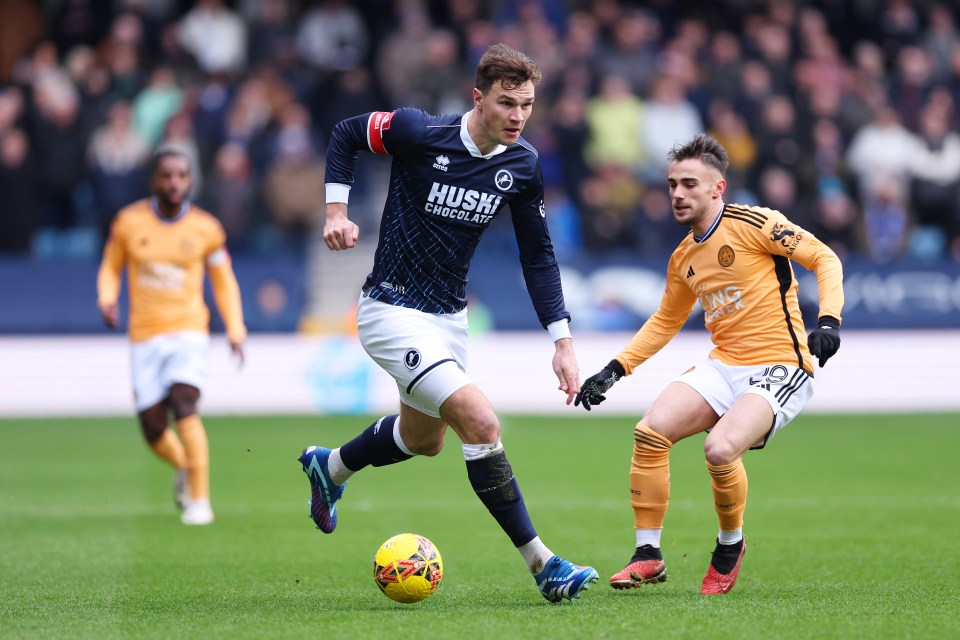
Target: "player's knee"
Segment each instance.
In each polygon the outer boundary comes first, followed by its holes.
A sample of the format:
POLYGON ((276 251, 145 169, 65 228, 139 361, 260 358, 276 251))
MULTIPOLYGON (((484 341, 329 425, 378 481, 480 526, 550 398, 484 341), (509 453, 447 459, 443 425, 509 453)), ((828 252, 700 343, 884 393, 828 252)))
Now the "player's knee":
POLYGON ((152 445, 160 439, 167 426, 165 415, 159 415, 155 412, 150 414, 145 412, 140 415, 140 425, 142 434, 147 444, 152 445))
POLYGON ((721 466, 730 464, 736 460, 740 455, 740 453, 733 444, 728 440, 719 436, 714 437, 714 433, 710 433, 704 443, 704 449, 706 461, 713 466, 721 466))
POLYGON ((492 410, 484 409, 472 415, 468 425, 465 425, 464 433, 473 444, 488 444, 497 442, 500 438, 501 430, 500 422, 496 415, 492 410))
POLYGON ((443 450, 445 435, 445 431, 441 431, 437 433, 432 433, 412 443, 404 443, 410 451, 419 456, 425 456, 430 457, 438 455, 443 450))
POLYGON ((178 420, 197 413, 197 409, 200 393, 198 388, 190 385, 182 384, 175 384, 170 388, 169 400, 174 416, 178 420))

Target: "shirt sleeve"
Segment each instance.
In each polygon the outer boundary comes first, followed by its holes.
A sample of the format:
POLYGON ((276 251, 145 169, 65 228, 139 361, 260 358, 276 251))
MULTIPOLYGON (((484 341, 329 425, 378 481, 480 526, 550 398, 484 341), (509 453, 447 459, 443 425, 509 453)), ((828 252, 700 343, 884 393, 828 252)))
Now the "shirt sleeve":
POLYGON ((526 286, 539 320, 544 328, 556 321, 571 318, 565 306, 558 264, 546 222, 543 181, 539 161, 536 166, 534 178, 530 186, 517 201, 511 203, 511 215, 519 250, 521 266, 526 286))
POLYGON ((326 159, 325 184, 352 185, 358 152, 366 152, 385 155, 401 155, 418 143, 425 129, 425 113, 417 109, 405 108, 390 112, 370 112, 342 120, 333 128, 327 150, 326 159))
POLYGON ((244 322, 241 297, 239 285, 232 267, 232 262, 225 244, 225 233, 219 228, 211 244, 213 250, 207 255, 206 263, 215 302, 219 313, 224 323, 228 339, 232 343, 240 343, 246 338, 247 332, 244 322))
POLYGON ((660 303, 654 314, 648 319, 616 358, 624 368, 626 375, 630 375, 635 369, 662 349, 682 328, 696 304, 696 297, 680 275, 676 253, 671 258, 668 268, 665 289, 660 303))
POLYGON ((110 233, 105 245, 102 259, 97 278, 98 305, 113 304, 117 302, 120 294, 122 270, 127 258, 122 237, 123 230, 121 219, 117 218, 111 225, 110 233))
POLYGON ((842 264, 838 256, 812 233, 793 223, 781 213, 774 211, 767 221, 761 233, 754 235, 763 250, 775 255, 781 255, 795 261, 815 274, 818 282, 819 316, 830 316, 840 321, 844 301, 842 264))

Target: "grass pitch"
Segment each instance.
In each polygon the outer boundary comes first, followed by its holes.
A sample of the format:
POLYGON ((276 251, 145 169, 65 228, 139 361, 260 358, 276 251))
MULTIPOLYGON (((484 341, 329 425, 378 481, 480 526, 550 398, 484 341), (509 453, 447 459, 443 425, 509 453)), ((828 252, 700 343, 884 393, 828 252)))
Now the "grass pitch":
POLYGON ((715 638, 960 638, 960 486, 956 474, 960 436, 960 415, 800 416, 763 451, 746 454, 750 485, 745 527, 748 549, 738 584, 730 595, 708 598, 697 595, 717 526, 699 437, 677 444, 672 455, 672 494, 663 539, 668 582, 616 593, 605 582, 628 561, 634 543, 627 481, 634 419, 603 416, 602 411, 562 418, 506 417, 503 440, 539 534, 556 553, 597 568, 602 579, 579 602, 550 605, 539 594, 521 559, 471 491, 455 434, 439 456, 359 473, 344 491, 338 531, 328 537, 314 528, 307 512, 308 483, 295 459, 304 445, 341 445, 371 421, 353 417, 205 418, 212 454, 213 526, 192 528, 181 525, 171 499, 171 473, 143 444, 133 419, 0 420, 0 638, 715 638), (371 575, 373 555, 383 539, 407 530, 431 537, 442 553, 446 572, 436 594, 418 605, 397 605, 378 592, 371 575))

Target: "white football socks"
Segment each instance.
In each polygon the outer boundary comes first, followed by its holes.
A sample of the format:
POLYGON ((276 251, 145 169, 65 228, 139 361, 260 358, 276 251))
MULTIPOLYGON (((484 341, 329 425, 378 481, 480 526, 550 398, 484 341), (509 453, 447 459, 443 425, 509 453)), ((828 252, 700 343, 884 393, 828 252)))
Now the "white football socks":
POLYGON ((554 554, 545 545, 537 535, 534 539, 518 548, 528 566, 531 574, 535 575, 541 572, 547 563, 554 554))

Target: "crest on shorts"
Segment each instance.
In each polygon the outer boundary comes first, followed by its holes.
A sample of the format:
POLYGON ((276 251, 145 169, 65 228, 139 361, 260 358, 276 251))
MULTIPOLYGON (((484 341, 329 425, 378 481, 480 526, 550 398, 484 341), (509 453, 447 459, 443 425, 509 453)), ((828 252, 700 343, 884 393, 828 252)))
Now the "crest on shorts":
POLYGON ((421 353, 416 349, 411 348, 407 350, 404 356, 404 363, 407 368, 413 370, 419 366, 422 360, 421 353))
POLYGON ((718 261, 721 266, 726 268, 733 264, 735 260, 735 251, 728 245, 723 245, 718 252, 718 261))

